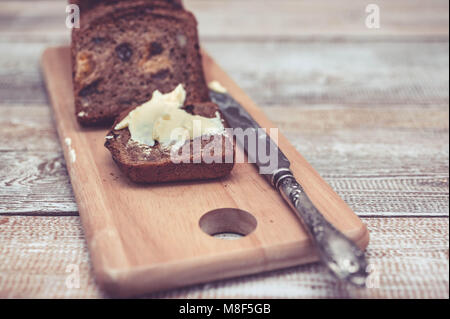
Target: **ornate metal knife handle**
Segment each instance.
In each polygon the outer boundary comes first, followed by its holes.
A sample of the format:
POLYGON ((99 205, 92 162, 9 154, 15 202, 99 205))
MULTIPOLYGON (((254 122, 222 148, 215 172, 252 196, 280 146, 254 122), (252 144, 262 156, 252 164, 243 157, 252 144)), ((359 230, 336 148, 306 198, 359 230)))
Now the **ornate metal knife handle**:
POLYGON ((290 205, 304 224, 317 248, 319 255, 322 260, 336 277, 358 286, 364 286, 367 278, 367 263, 365 259, 364 252, 354 243, 327 221, 314 205, 304 191, 302 187, 296 180, 291 171, 287 169, 282 169, 272 176, 271 182, 280 192, 283 197, 290 205))

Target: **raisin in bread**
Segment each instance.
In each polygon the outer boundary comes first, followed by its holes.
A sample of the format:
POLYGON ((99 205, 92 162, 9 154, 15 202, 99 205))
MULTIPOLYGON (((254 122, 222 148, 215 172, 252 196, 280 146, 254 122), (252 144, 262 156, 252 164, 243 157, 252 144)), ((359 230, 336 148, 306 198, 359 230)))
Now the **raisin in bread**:
POLYGON ((158 90, 164 93, 171 91, 179 84, 183 84, 187 92, 186 104, 210 101, 203 70, 195 17, 190 12, 183 10, 170 10, 159 6, 158 1, 151 2, 141 0, 121 2, 113 5, 99 4, 93 9, 82 15, 79 29, 73 29, 72 38, 72 51, 73 79, 76 115, 80 124, 85 125, 111 124, 120 113, 130 107, 135 107, 150 99, 152 92, 158 90))
MULTIPOLYGON (((232 137, 226 134, 198 138, 199 147, 194 146, 195 140, 185 141, 191 151, 185 156, 177 159, 182 163, 173 163, 170 151, 157 142, 152 147, 132 141, 128 127, 117 131, 114 127, 134 109, 130 108, 122 113, 117 119, 113 127, 106 137, 105 147, 111 152, 113 159, 123 173, 134 182, 143 183, 153 183, 177 181, 213 179, 223 177, 230 173, 234 165, 234 158, 235 146, 232 137)), ((205 102, 185 105, 184 109, 189 113, 209 118, 215 117, 219 111, 217 105, 211 102, 205 102)))

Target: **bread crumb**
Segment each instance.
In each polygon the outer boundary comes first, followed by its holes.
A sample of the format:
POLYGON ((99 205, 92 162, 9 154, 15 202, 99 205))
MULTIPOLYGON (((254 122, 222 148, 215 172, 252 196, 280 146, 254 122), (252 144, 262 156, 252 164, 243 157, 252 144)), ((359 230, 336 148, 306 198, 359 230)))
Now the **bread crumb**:
POLYGON ((223 94, 227 93, 227 89, 219 82, 217 81, 213 81, 208 84, 209 89, 218 93, 222 93, 223 94))
POLYGON ((75 163, 76 159, 76 154, 74 149, 70 149, 69 154, 71 163, 75 163))
POLYGON ((64 139, 64 141, 67 146, 69 153, 69 155, 71 163, 74 163, 76 160, 76 155, 75 151, 72 147, 72 142, 71 138, 68 137, 64 139))

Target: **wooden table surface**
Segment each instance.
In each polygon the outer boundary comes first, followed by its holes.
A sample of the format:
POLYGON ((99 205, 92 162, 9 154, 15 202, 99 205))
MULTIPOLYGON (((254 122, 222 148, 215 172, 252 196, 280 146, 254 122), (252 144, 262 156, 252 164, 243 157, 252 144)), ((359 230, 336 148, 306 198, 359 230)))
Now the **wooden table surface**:
MULTIPOLYGON (((449 298, 449 20, 447 0, 375 0, 380 7, 381 24, 379 29, 370 29, 365 26, 367 0, 327 0, 185 0, 186 6, 197 15, 202 43, 231 76, 264 110, 296 147, 366 223, 371 234, 367 255, 372 266, 372 289, 358 289, 336 282, 320 264, 314 264, 153 294, 147 297, 196 298, 449 298)), ((95 284, 85 241, 63 156, 57 137, 39 64, 40 56, 45 47, 70 43, 70 32, 65 26, 65 0, 37 1, 0 0, 0 298, 96 298, 107 297, 95 284), (79 288, 69 283, 79 273, 79 288)))

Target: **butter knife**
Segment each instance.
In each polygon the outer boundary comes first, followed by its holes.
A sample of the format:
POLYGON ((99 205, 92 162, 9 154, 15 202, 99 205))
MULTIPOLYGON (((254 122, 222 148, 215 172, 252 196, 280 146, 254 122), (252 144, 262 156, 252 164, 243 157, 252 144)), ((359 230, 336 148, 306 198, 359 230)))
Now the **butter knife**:
POLYGON ((304 225, 316 247, 320 259, 337 278, 357 286, 365 286, 368 275, 367 270, 367 262, 363 251, 353 242, 326 220, 322 213, 317 209, 296 179, 290 169, 290 163, 288 159, 269 136, 243 107, 227 93, 210 90, 210 97, 218 106, 231 129, 239 129, 239 132, 245 132, 256 137, 254 145, 250 146, 249 138, 239 138, 235 135, 237 144, 244 149, 247 154, 249 162, 254 163, 260 168, 260 172, 279 193, 290 206, 304 225), (272 154, 269 158, 266 154, 272 154))

